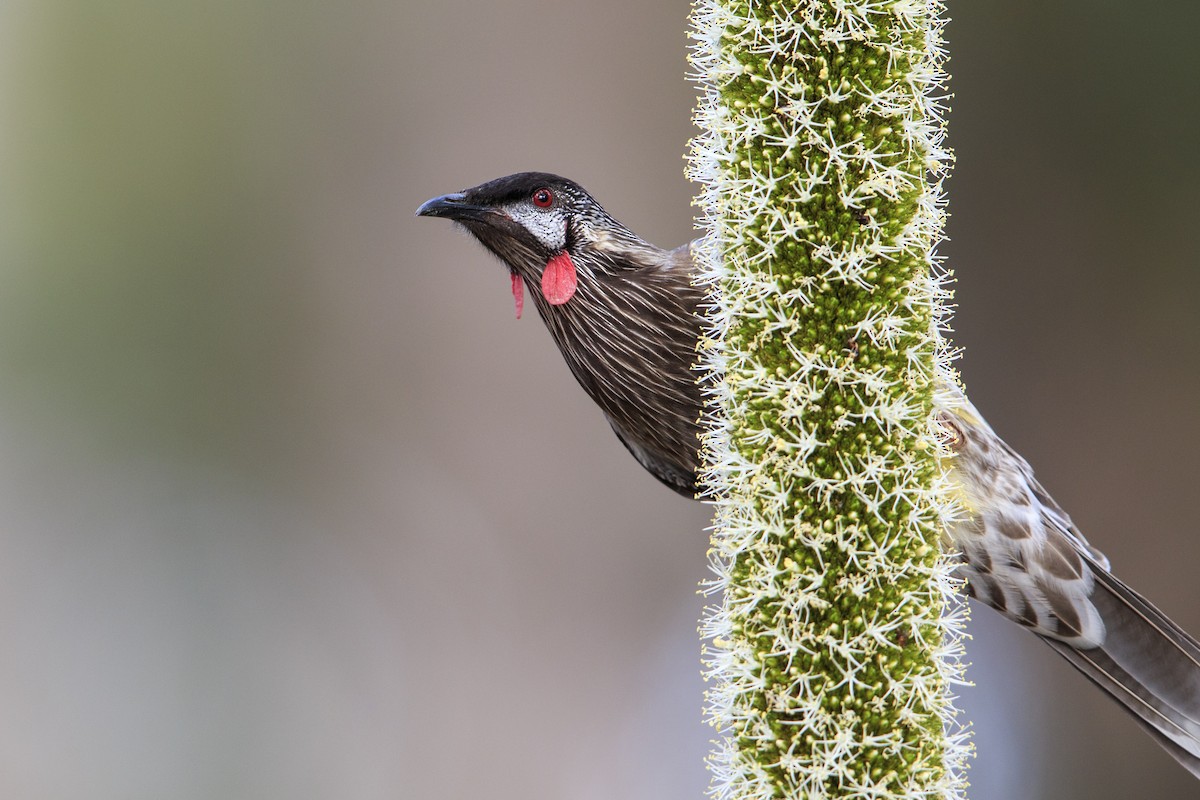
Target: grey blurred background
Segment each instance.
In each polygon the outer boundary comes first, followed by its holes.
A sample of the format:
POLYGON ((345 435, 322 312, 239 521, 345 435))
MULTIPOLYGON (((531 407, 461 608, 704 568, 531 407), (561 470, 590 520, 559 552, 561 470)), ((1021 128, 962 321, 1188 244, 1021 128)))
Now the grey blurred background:
MULTIPOLYGON (((682 173, 694 90, 684 81, 687 2, 350 2, 0 0, 0 796, 17 800, 196 798, 700 798, 707 781, 696 624, 703 605, 707 512, 660 487, 632 462, 569 376, 535 314, 515 323, 504 270, 448 225, 411 216, 426 198, 524 168, 561 172, 587 185, 615 215, 658 244, 676 245, 692 236, 692 192, 682 173)), ((951 4, 952 144, 957 151, 947 255, 959 279, 956 342, 974 399, 1126 578, 1192 631, 1200 631, 1195 506, 1200 465, 1200 291, 1197 6, 1191 1, 975 0, 951 4)), ((1047 648, 980 609, 972 626, 973 688, 961 700, 977 729, 972 798, 1175 798, 1200 796, 1199 786, 1047 648)))

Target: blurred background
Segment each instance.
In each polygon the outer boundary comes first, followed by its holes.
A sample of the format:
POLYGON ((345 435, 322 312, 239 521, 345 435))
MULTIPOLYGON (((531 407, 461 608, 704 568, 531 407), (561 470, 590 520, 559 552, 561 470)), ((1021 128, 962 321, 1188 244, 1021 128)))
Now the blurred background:
MULTIPOLYGON (((521 169, 556 171, 581 181, 619 218, 656 243, 673 246, 692 237, 691 187, 682 176, 694 89, 684 80, 688 3, 410 0, 345 2, 0 0, 0 796, 21 800, 204 798, 700 798, 707 782, 698 639, 708 512, 661 487, 633 463, 570 377, 536 315, 515 323, 505 270, 449 224, 412 217, 422 200, 521 169)), ((1200 631, 1195 493, 1200 470, 1200 262, 1198 5, 1191 1, 975 0, 951 4, 952 143, 957 153, 946 254, 958 277, 957 342, 973 399, 1125 577, 1191 631, 1200 631)), ((1198 796, 1198 785, 1104 698, 1032 637, 978 609, 970 648, 975 686, 961 700, 976 729, 972 798, 1173 798, 1198 796)))

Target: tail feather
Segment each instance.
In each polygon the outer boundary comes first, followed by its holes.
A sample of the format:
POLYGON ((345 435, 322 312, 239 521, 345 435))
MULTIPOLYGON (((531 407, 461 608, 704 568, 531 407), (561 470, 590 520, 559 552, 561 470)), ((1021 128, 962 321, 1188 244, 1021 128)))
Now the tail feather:
POLYGON ((1091 599, 1104 622, 1106 634, 1100 647, 1077 649, 1062 641, 1050 638, 1042 639, 1074 666, 1126 708, 1163 748, 1195 776, 1200 778, 1200 644, 1139 594, 1097 564, 1093 566, 1095 581, 1091 599))

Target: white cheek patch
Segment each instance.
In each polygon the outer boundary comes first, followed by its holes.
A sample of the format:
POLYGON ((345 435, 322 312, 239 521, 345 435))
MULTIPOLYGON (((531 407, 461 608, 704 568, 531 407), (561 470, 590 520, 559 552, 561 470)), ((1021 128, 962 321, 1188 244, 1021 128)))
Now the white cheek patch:
POLYGON ((504 210, 510 218, 527 229, 550 251, 558 251, 565 248, 566 232, 565 220, 557 209, 538 209, 525 203, 518 203, 507 206, 504 210))

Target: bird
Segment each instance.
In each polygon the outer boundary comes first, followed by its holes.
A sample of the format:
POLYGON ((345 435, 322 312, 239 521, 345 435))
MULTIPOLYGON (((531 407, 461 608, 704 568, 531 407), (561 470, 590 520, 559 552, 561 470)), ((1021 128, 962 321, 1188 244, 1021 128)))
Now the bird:
MULTIPOLYGON (((517 317, 522 315, 526 287, 574 377, 603 413, 618 438, 642 466, 672 490, 695 499, 700 491, 701 444, 706 379, 694 369, 704 325, 705 290, 696 279, 696 241, 668 250, 650 244, 611 216, 586 190, 572 180, 545 172, 522 172, 428 200, 415 211, 418 216, 449 219, 464 228, 508 268, 517 317)), ((1027 461, 1001 439, 956 385, 947 389, 957 400, 937 413, 937 423, 953 455, 946 470, 964 513, 944 531, 943 541, 954 555, 966 593, 1035 634, 1119 704, 1183 767, 1200 779, 1200 643, 1112 572, 1109 560, 1089 542, 1039 482, 1027 461)))

